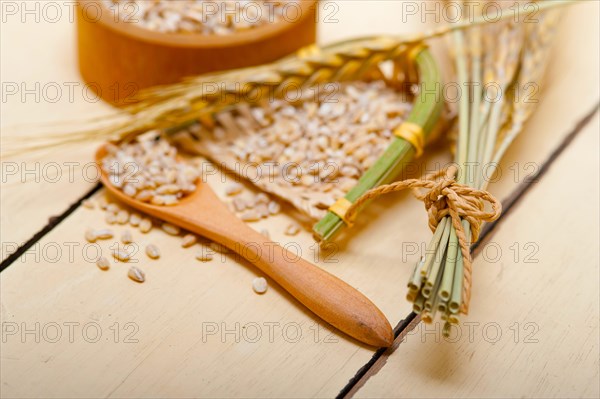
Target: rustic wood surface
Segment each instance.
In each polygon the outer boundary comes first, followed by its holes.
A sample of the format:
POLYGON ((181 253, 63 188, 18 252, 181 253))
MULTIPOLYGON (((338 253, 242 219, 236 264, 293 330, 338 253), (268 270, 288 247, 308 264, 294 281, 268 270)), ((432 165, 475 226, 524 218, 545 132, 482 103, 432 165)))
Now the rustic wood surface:
MULTIPOLYGON (((366 397, 396 397, 598 396, 598 155, 598 119, 588 120, 576 139, 553 161, 552 152, 598 104, 598 4, 592 2, 569 9, 561 28, 539 109, 502 162, 503 178, 489 187, 502 200, 512 197, 529 175, 550 159, 555 163, 501 220, 481 251, 495 243, 504 251, 500 262, 486 262, 482 252, 476 260, 472 313, 464 322, 500 324, 503 336, 497 344, 488 343, 476 327, 474 342, 435 343, 430 335, 423 343, 419 335, 425 328, 418 324, 392 353, 378 354, 371 365, 375 351, 325 326, 270 280, 269 292, 261 296, 252 293, 251 280, 260 274, 253 266, 228 254, 203 264, 193 257, 200 248, 181 249, 179 239, 156 229, 145 235, 133 229, 140 250, 133 259, 148 275, 145 284, 135 284, 126 277, 128 265, 113 262, 110 271, 102 272, 92 262, 95 247, 84 245, 85 228, 106 226, 101 211, 79 207, 0 273, 1 364, 1 397, 331 397, 343 392, 366 397), (514 262, 511 246, 517 241, 521 258, 529 254, 528 242, 538 243, 537 263, 514 262), (162 258, 151 262, 143 252, 143 245, 152 242, 161 248, 162 258), (513 339, 514 323, 519 323, 517 343, 513 339), (531 326, 540 328, 531 338, 531 326), (527 338, 540 340, 526 345, 527 338)), ((274 240, 300 249, 302 255, 358 289, 380 307, 393 326, 409 315, 410 305, 404 300, 405 282, 418 256, 413 250, 430 240, 422 205, 405 194, 382 199, 364 213, 370 224, 360 223, 329 258, 317 251, 307 230, 292 238, 282 234, 291 217, 286 213, 252 225, 269 230, 274 240)), ((2 82, 78 82, 72 47, 74 26, 68 22, 29 24, 10 22, 2 25, 2 82), (17 34, 35 46, 22 51, 23 44, 6 38, 17 34)), ((81 178, 22 183, 20 174, 2 185, 2 258, 9 256, 8 244, 25 242, 46 225, 49 216, 59 215, 95 186, 81 178)), ((109 112, 105 104, 88 102, 78 94, 73 101, 22 101, 14 96, 2 103, 2 135, 19 134, 28 128, 6 128, 18 124, 70 119, 109 112)), ((335 24, 320 23, 320 37, 323 42, 373 31, 359 6, 340 3, 335 24)), ((393 15, 402 11, 402 2, 378 2, 367 12, 382 16, 380 32, 413 31, 424 28, 415 17, 400 27, 393 15)), ((90 143, 75 150, 30 156, 26 165, 91 161, 96 144, 90 143)), ((441 148, 423 160, 423 170, 450 158, 441 148)), ((221 175, 213 175, 208 183, 223 197, 221 175)), ((98 243, 105 254, 116 239, 98 243)), ((25 158, 3 159, 3 178, 7 162, 21 163, 25 158)))

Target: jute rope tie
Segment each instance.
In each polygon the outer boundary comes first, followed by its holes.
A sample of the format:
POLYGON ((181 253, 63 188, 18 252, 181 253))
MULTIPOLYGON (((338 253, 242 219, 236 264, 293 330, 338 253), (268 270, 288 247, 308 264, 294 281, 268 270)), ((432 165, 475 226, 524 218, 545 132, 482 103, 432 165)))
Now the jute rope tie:
POLYGON ((457 182, 454 178, 457 171, 456 166, 452 165, 433 174, 427 175, 421 179, 409 179, 376 187, 366 192, 360 197, 346 210, 344 219, 352 224, 359 209, 367 202, 385 194, 411 189, 415 197, 424 203, 428 216, 429 227, 434 232, 440 221, 446 217, 450 217, 458 239, 463 259, 464 275, 463 284, 461 313, 468 313, 471 291, 472 260, 470 254, 470 244, 477 241, 481 230, 482 223, 494 221, 500 216, 502 208, 500 202, 488 192, 476 189, 457 182), (466 220, 471 228, 471 236, 469 241, 461 221, 466 220), (484 210, 487 202, 491 207, 491 211, 484 210))

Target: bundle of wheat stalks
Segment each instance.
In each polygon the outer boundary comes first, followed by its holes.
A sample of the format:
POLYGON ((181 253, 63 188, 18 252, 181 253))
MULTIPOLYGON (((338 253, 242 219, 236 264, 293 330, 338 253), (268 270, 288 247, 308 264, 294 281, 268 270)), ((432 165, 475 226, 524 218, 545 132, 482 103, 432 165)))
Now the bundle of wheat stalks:
POLYGON ((433 221, 430 209, 430 225, 435 233, 427 248, 426 255, 418 263, 408 284, 408 300, 412 302, 414 311, 420 314, 423 321, 432 323, 437 313, 445 322, 444 332, 448 333, 452 324, 459 323, 458 314, 468 314, 472 280, 470 244, 477 240, 481 223, 498 218, 500 211, 499 204, 483 195, 490 178, 507 148, 520 132, 538 101, 530 95, 540 85, 558 18, 556 11, 552 10, 537 14, 535 22, 509 20, 452 33, 453 47, 456 66, 456 82, 462 89, 458 114, 458 137, 456 145, 455 166, 444 171, 440 189, 451 196, 457 194, 457 212, 438 212, 433 221), (484 211, 484 201, 495 205, 491 211, 484 211), (496 95, 485 91, 494 88, 496 95), (459 199, 462 189, 465 197, 459 199))

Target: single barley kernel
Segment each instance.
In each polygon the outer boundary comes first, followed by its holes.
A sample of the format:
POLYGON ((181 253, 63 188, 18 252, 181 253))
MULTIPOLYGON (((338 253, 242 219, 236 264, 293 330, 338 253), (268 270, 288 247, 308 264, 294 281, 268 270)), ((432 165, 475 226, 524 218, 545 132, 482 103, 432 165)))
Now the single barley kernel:
POLYGON ((109 203, 106 208, 106 211, 112 213, 116 213, 121 209, 114 203, 109 203))
POLYGON ((258 212, 252 211, 248 211, 246 212, 240 216, 240 219, 246 222, 253 222, 258 221, 261 217, 261 216, 258 212))
POLYGON ((82 201, 82 206, 83 206, 88 209, 94 209, 95 207, 94 203, 89 199, 86 199, 82 201))
POLYGON ((156 193, 160 195, 174 194, 178 193, 181 189, 180 187, 175 184, 166 184, 157 188, 156 193))
POLYGON ((158 259, 160 256, 160 252, 157 246, 156 246, 152 244, 148 244, 146 248, 146 253, 148 256, 149 257, 153 259, 158 259))
POLYGON ((226 195, 231 196, 237 195, 238 194, 242 192, 243 186, 240 184, 236 182, 234 182, 227 186, 225 190, 226 195))
POLYGON ((139 225, 141 221, 141 216, 139 213, 135 213, 135 212, 131 214, 129 220, 129 224, 134 227, 140 226, 139 225))
POLYGON ((132 266, 129 270, 128 273, 128 277, 134 281, 141 283, 145 282, 145 274, 141 270, 136 267, 132 266))
POLYGON ((268 210, 271 215, 275 215, 279 213, 281 209, 280 205, 278 202, 272 201, 268 203, 268 210))
POLYGON ((129 219, 129 213, 125 210, 121 210, 117 213, 116 218, 117 223, 122 224, 122 225, 127 223, 129 219))
POLYGON ((181 230, 179 227, 166 222, 161 225, 163 231, 164 231, 168 234, 173 235, 175 236, 180 234, 181 230))
POLYGON ((240 197, 235 197, 237 198, 234 198, 232 203, 234 208, 237 212, 241 212, 245 210, 246 208, 246 203, 244 199, 240 197))
POLYGON ((266 218, 270 215, 267 204, 261 203, 257 205, 254 210, 261 218, 266 218))
POLYGON ((219 253, 226 254, 230 252, 230 250, 226 247, 220 244, 215 242, 211 242, 209 245, 210 248, 214 251, 219 253))
POLYGON ((109 212, 107 212, 105 216, 105 220, 107 224, 111 225, 116 223, 117 222, 117 218, 115 213, 109 212))
POLYGON ((113 252, 113 257, 117 259, 118 260, 125 262, 129 261, 131 259, 131 255, 126 251, 121 249, 115 249, 113 252))
POLYGON ((205 251, 205 250, 201 251, 196 254, 196 259, 203 262, 207 262, 213 260, 213 254, 205 251))
POLYGON ((285 231, 285 234, 289 236, 294 236, 298 234, 300 230, 300 228, 296 223, 292 223, 288 225, 285 231))
POLYGON ((95 231, 91 229, 87 229, 84 236, 87 241, 91 243, 94 243, 97 239, 97 237, 95 231))
POLYGON ((264 193, 259 193, 255 198, 255 204, 265 204, 269 203, 269 197, 264 193))
POLYGON ((143 218, 140 223, 139 226, 140 231, 143 233, 147 233, 152 229, 153 225, 152 220, 148 218, 143 218))
POLYGON ((108 270, 110 266, 110 264, 109 260, 105 257, 104 258, 103 256, 99 258, 96 263, 99 269, 100 268, 102 270, 108 270))
POLYGON ((97 239, 110 239, 114 237, 114 232, 113 234, 112 230, 106 229, 102 229, 100 230, 96 230, 94 233, 97 239))
POLYGON ((263 294, 267 291, 268 285, 266 279, 262 277, 258 277, 260 278, 255 278, 252 283, 253 290, 258 294, 263 294))
POLYGON ((98 206, 103 210, 107 210, 106 209, 108 205, 108 202, 105 196, 100 196, 97 201, 98 202, 98 206))
POLYGON ((193 246, 197 241, 197 237, 193 234, 186 234, 182 239, 181 245, 183 248, 187 248, 193 246))
POLYGON ((133 238, 131 232, 128 230, 126 230, 122 233, 121 240, 124 244, 128 244, 133 242, 133 238))

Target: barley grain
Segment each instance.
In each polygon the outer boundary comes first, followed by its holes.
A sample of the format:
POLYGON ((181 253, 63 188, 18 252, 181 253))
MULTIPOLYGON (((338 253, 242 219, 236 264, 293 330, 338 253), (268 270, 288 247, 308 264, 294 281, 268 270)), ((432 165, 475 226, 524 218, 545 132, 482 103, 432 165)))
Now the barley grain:
POLYGON ((291 223, 286 227, 285 234, 289 236, 294 236, 298 234, 300 230, 300 229, 299 225, 295 223, 291 223))
POLYGON ((298 0, 275 1, 265 0, 222 1, 210 2, 203 0, 180 0, 176 1, 168 0, 102 0, 105 7, 115 16, 126 22, 134 22, 142 28, 163 33, 196 34, 224 36, 252 29, 284 20, 290 12, 287 8, 288 3, 297 3, 298 0), (211 4, 210 10, 206 5, 211 4))
POLYGON ((110 239, 114 237, 114 232, 113 234, 112 230, 106 229, 102 229, 100 230, 96 230, 94 233, 97 239, 101 239, 105 240, 106 239, 110 239))
POLYGON ((196 254, 196 259, 203 262, 207 262, 213 260, 213 254, 205 251, 201 251, 196 254))
POLYGON ((131 232, 128 230, 126 230, 122 233, 121 240, 124 244, 128 244, 133 242, 133 238, 131 232))
POLYGON ((136 282, 143 283, 145 280, 145 273, 136 267, 132 266, 128 271, 128 277, 132 280, 136 282))
POLYGON ((105 210, 107 209, 108 203, 108 202, 105 196, 100 196, 97 201, 100 208, 100 209, 105 210))
POLYGON ((97 238, 95 231, 91 229, 87 229, 84 236, 88 242, 92 243, 96 242, 97 238))
POLYGON ((129 215, 128 211, 124 210, 120 210, 116 215, 116 222, 122 225, 127 223, 129 219, 129 215))
POLYGON ((180 234, 181 230, 178 226, 168 223, 164 222, 161 226, 162 230, 166 232, 167 234, 171 235, 176 236, 180 234))
POLYGON ((150 232, 153 226, 152 220, 148 218, 143 218, 140 223, 139 226, 139 228, 142 233, 146 233, 150 232))
POLYGON ((238 194, 242 192, 243 187, 240 183, 234 182, 227 186, 225 190, 226 195, 231 196, 237 195, 238 194))
POLYGON ((268 284, 265 278, 261 277, 257 278, 255 278, 252 283, 253 290, 258 294, 263 294, 266 292, 268 288, 268 284))
POLYGON ((105 257, 101 256, 97 261, 96 263, 98 268, 99 268, 104 271, 109 269, 110 268, 110 264, 109 260, 105 257))
POLYGON ((278 202, 272 201, 268 203, 268 210, 271 215, 275 215, 279 213, 281 209, 280 205, 278 202))
POLYGON ((142 219, 141 220, 141 215, 138 213, 135 212, 131 214, 129 218, 129 224, 134 227, 138 227, 142 219))
POLYGON ((94 202, 89 199, 84 199, 82 202, 82 206, 88 209, 94 209, 95 207, 94 202))
POLYGON ((153 259, 158 259, 160 256, 160 252, 157 246, 153 244, 148 244, 150 245, 147 245, 145 250, 148 257, 152 258, 153 259))
POLYGON ((182 239, 181 245, 183 248, 187 248, 193 246, 197 241, 197 236, 196 236, 193 234, 186 234, 182 239))
POLYGON ((247 205, 244 199, 240 197, 237 197, 233 199, 232 203, 235 210, 235 211, 240 212, 244 211, 246 209, 247 205))
POLYGON ((125 250, 123 249, 114 249, 112 253, 114 258, 121 261, 126 262, 128 262, 131 258, 131 254, 125 250))
POLYGON ((247 222, 253 222, 258 221, 261 217, 259 213, 255 211, 251 210, 252 211, 248 211, 242 214, 240 217, 241 220, 247 222))
POLYGON ((116 214, 109 212, 108 211, 105 215, 105 220, 107 224, 111 225, 117 223, 117 218, 116 214))

